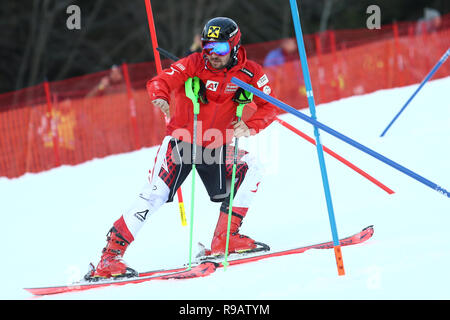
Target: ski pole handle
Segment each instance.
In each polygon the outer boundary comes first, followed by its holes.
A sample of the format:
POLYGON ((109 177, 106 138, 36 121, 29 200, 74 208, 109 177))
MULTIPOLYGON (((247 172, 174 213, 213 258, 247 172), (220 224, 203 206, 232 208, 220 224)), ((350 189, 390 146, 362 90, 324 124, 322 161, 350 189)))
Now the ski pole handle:
POLYGON ((185 83, 185 93, 188 98, 192 101, 193 105, 193 107, 194 115, 199 114, 200 106, 198 100, 200 88, 200 80, 197 76, 192 78, 188 78, 186 82, 185 83))

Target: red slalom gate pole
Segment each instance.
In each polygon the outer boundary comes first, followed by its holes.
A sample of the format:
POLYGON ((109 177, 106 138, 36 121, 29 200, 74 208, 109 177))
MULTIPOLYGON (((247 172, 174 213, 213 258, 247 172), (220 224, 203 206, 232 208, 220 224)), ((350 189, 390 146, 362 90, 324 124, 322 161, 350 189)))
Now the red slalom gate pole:
POLYGON ((44 87, 46 96, 47 106, 47 114, 46 112, 48 127, 49 125, 49 133, 51 134, 53 146, 54 153, 55 165, 56 167, 60 166, 59 147, 59 141, 58 136, 57 125, 53 126, 53 120, 52 105, 49 82, 46 79, 44 82, 44 87))
MULTIPOLYGON (((353 164, 325 146, 322 145, 324 151, 338 160, 358 173, 382 189, 389 194, 393 194, 395 192, 388 187, 353 164)), ((288 129, 295 133, 309 142, 315 145, 316 144, 315 140, 288 123, 278 118, 275 120, 288 129)))
POLYGON ((160 58, 159 52, 155 49, 159 47, 158 46, 154 21, 151 4, 151 0, 145 0, 146 9, 149 27, 152 44, 155 61, 157 72, 159 75, 162 71, 162 64, 160 58))
MULTIPOLYGON (((145 3, 150 33, 155 61, 157 71, 158 75, 162 73, 162 65, 159 53, 158 49, 157 51, 158 45, 155 27, 152 10, 151 4, 151 0, 145 0, 145 3)), ((177 198, 178 198, 181 222, 183 226, 187 225, 184 205, 182 193, 181 186, 177 190, 177 198)), ((166 126, 169 120, 166 116, 165 116, 166 126)))
POLYGON ((130 117, 133 130, 134 140, 135 149, 137 150, 140 149, 140 141, 138 131, 137 123, 136 110, 136 106, 135 101, 133 97, 129 75, 127 63, 123 62, 122 67, 122 69, 124 76, 126 84, 127 92, 129 103, 130 113, 130 117))

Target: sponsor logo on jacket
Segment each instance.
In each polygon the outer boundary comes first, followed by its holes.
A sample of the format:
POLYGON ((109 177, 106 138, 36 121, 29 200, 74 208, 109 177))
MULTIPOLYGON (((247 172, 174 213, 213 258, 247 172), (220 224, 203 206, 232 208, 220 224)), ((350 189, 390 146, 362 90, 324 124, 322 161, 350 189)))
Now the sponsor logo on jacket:
POLYGON ((225 89, 225 91, 226 93, 235 92, 239 87, 236 85, 232 83, 228 83, 225 89))
POLYGON ((264 74, 257 82, 258 88, 260 88, 269 82, 268 78, 266 74, 264 74))
POLYGON ((207 80, 206 84, 205 86, 207 90, 210 90, 215 92, 215 90, 216 92, 219 85, 219 82, 210 80, 207 80))

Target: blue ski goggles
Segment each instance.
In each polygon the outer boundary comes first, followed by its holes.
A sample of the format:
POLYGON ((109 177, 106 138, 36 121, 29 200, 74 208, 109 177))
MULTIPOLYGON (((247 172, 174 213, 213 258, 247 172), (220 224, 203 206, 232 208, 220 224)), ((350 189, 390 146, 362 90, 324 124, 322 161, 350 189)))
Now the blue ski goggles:
POLYGON ((231 50, 230 46, 228 42, 205 42, 203 45, 203 49, 207 53, 205 54, 210 55, 214 53, 220 56, 224 56, 228 54, 231 50))

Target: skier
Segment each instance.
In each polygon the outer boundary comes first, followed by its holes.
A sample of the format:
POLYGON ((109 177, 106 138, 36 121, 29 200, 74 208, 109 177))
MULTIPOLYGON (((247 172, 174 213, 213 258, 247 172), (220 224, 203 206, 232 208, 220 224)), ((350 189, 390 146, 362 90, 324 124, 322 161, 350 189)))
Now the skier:
MULTIPOLYGON (((246 58, 246 52, 241 46, 241 31, 232 19, 224 17, 217 17, 208 21, 202 32, 202 52, 194 53, 176 62, 157 76, 147 82, 147 91, 154 106, 160 108, 170 120, 167 126, 166 135, 159 148, 149 180, 129 210, 117 220, 107 234, 107 242, 98 265, 90 274, 94 277, 110 277, 123 276, 133 272, 122 259, 127 248, 133 241, 146 220, 166 202, 171 202, 176 192, 192 169, 191 158, 193 127, 193 108, 191 100, 185 96, 185 83, 188 78, 199 77, 202 89, 199 94, 200 111, 198 115, 197 146, 196 168, 212 202, 221 202, 219 217, 211 243, 211 255, 225 254, 228 221, 229 189, 225 179, 230 179, 232 171, 234 148, 230 146, 233 136, 237 138, 253 135, 265 128, 274 120, 277 114, 275 107, 255 96, 253 101, 257 108, 253 115, 246 121, 236 121, 237 95, 242 91, 230 81, 233 76, 273 96, 269 80, 260 65, 246 58), (169 100, 173 109, 169 108, 169 100)), ((239 233, 239 229, 260 184, 261 168, 254 157, 244 150, 239 150, 228 253, 256 250, 258 244, 252 239, 239 233)))

